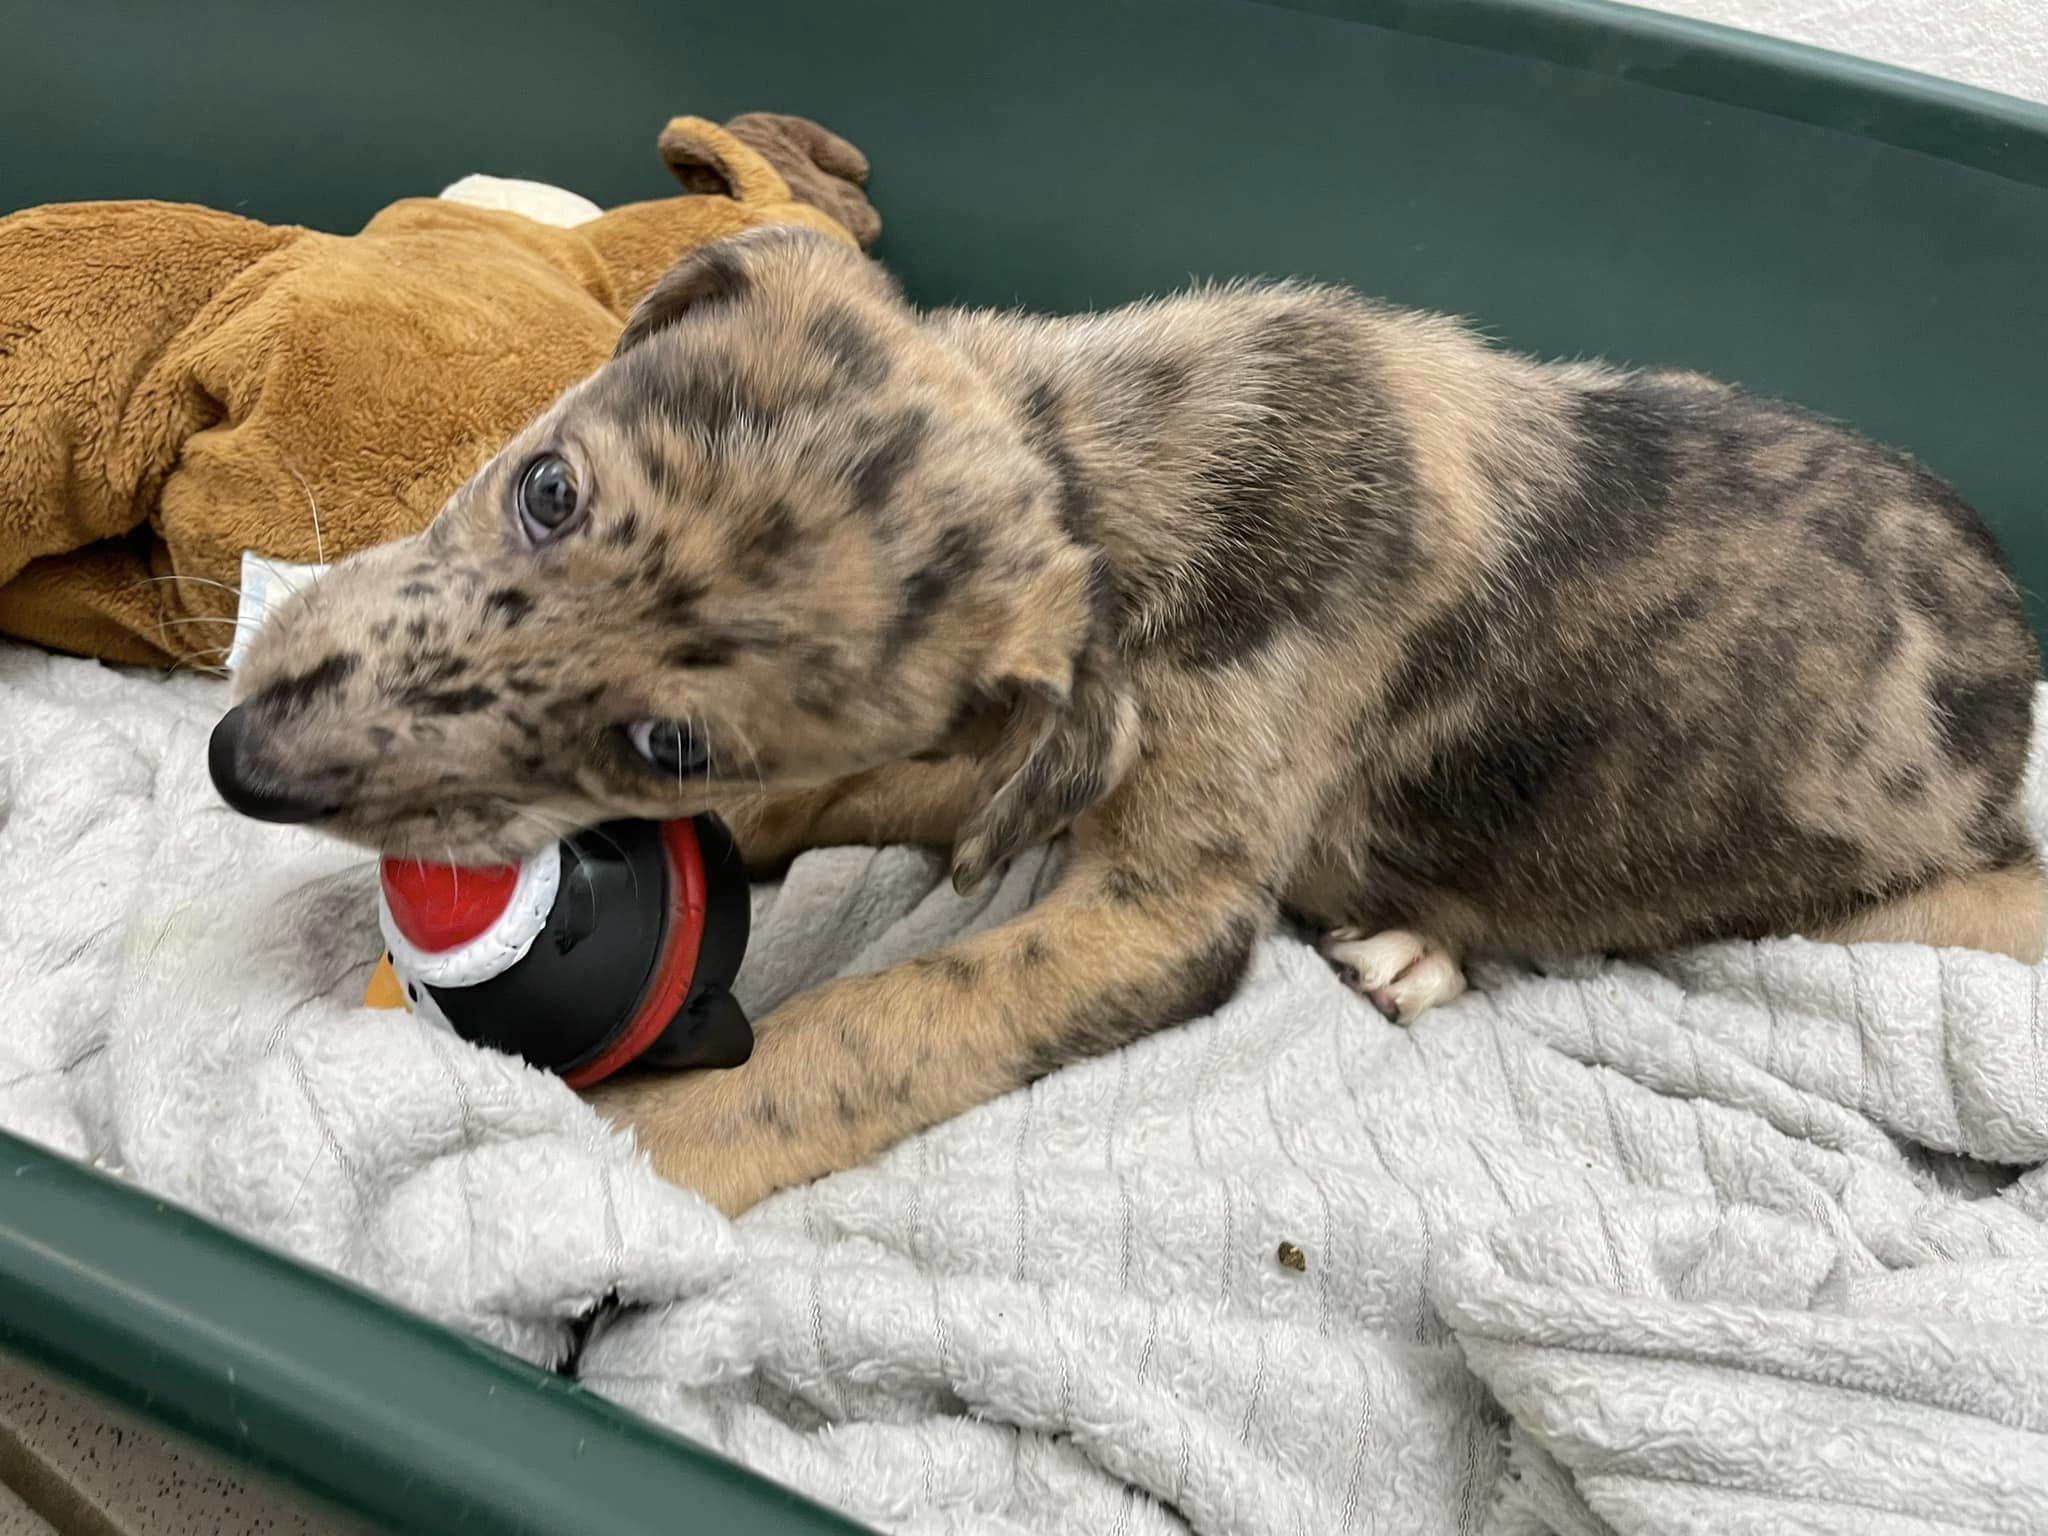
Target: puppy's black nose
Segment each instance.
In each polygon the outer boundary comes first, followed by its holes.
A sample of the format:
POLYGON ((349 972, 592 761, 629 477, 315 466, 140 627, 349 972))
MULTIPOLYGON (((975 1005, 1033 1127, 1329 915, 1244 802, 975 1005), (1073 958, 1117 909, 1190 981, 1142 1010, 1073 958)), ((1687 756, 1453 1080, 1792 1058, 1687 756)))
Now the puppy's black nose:
POLYGON ((235 706, 219 721, 211 734, 208 755, 209 773, 221 797, 232 809, 252 818, 274 823, 297 824, 316 821, 331 811, 332 807, 264 781, 260 769, 253 769, 248 744, 250 717, 246 706, 235 706))

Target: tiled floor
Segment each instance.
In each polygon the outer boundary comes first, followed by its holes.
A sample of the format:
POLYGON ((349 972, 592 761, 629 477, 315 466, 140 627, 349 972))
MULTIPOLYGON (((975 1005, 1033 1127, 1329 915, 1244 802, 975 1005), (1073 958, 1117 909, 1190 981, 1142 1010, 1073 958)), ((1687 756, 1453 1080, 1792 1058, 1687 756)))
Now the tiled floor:
POLYGON ((11 1360, 0 1358, 0 1536, 339 1536, 351 1528, 326 1514, 312 1514, 277 1488, 250 1481, 203 1452, 170 1443, 153 1430, 105 1410, 67 1388, 39 1379, 11 1360))
POLYGON ((0 1485, 0 1536, 53 1536, 54 1529, 7 1487, 0 1485))

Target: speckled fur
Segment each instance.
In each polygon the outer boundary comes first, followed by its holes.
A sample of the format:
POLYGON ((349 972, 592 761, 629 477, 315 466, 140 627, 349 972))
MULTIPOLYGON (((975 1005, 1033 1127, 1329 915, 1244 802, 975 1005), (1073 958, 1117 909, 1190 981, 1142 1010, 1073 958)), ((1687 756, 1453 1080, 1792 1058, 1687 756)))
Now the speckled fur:
POLYGON ((733 1073, 629 1079, 598 1092, 672 1176, 733 1207, 850 1162, 1054 1067, 1214 1007, 1234 989, 1256 937, 1285 911, 1327 927, 1415 930, 1448 957, 1489 949, 1549 958, 1773 934, 1893 937, 2040 954, 2043 886, 2016 809, 2038 659, 2012 583, 1979 519, 1924 469, 1826 422, 1694 375, 1541 364, 1488 347, 1457 323, 1303 285, 1232 286, 1077 319, 912 311, 873 265, 804 235, 762 232, 691 257, 650 296, 608 367, 570 392, 461 491, 426 535, 342 566, 259 640, 240 685, 262 723, 250 772, 328 799, 334 832, 401 853, 491 859, 603 817, 721 810, 761 866, 822 843, 911 839, 949 847, 962 884, 1065 828, 1074 852, 1060 886, 1023 918, 906 967, 813 990, 762 1021, 755 1061, 733 1073), (517 470, 544 446, 567 454, 590 489, 587 521, 559 544, 532 549, 507 508, 517 470), (618 727, 648 715, 694 722, 714 754, 704 781, 664 782, 634 762, 618 727))

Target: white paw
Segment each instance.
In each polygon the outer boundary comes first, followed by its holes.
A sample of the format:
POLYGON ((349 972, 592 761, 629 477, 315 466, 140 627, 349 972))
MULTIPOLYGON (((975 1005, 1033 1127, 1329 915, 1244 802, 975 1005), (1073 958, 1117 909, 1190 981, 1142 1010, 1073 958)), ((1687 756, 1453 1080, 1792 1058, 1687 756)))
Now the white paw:
POLYGON ((1367 937, 1353 928, 1339 928, 1328 934, 1321 947, 1325 957, 1348 973, 1347 979, 1354 990, 1367 997, 1389 1020, 1408 1024, 1426 1010, 1450 1002, 1466 990, 1466 979, 1454 955, 1424 936, 1409 930, 1389 930, 1367 937))

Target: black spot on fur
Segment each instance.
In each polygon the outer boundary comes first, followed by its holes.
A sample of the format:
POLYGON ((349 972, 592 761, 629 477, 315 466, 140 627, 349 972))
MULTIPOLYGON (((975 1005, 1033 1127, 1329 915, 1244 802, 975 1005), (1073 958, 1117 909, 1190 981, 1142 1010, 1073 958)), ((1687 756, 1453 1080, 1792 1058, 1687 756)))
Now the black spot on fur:
POLYGON ((509 691, 523 697, 533 697, 547 691, 547 683, 524 672, 514 671, 506 673, 502 681, 509 691))
POLYGON ((352 653, 335 653, 305 672, 282 680, 263 690, 256 701, 259 707, 279 720, 289 719, 315 704, 339 694, 351 676, 359 669, 360 658, 352 653))
POLYGON ((425 615, 419 615, 407 620, 406 631, 409 640, 416 645, 425 641, 431 630, 431 622, 425 615))
POLYGON ((1874 736, 1874 728, 1868 720, 1859 719, 1845 725, 1829 729, 1825 736, 1827 746, 1845 769, 1863 757, 1868 751, 1874 736))
POLYGON ((429 581, 414 580, 402 584, 397 590, 398 596, 410 601, 421 601, 435 596, 439 589, 435 584, 429 581))
POLYGON ((983 566, 987 546, 981 531, 966 525, 954 525, 941 532, 929 557, 905 579, 884 640, 882 662, 893 662, 903 651, 927 633, 936 614, 957 586, 968 580, 983 566))
MULTIPOLYGON (((1608 581, 1617 564, 1651 554, 1674 529, 1714 517, 1735 519, 1760 515, 1756 502, 1707 494, 1683 499, 1674 495, 1693 458, 1687 442, 1730 435, 1727 453, 1746 453, 1741 410, 1722 398, 1697 396, 1655 378, 1637 377, 1583 392, 1572 409, 1578 462, 1562 481, 1530 479, 1517 467, 1481 462, 1506 501, 1526 505, 1507 557, 1517 600, 1508 605, 1491 591, 1443 609, 1413 633, 1388 685, 1388 718, 1399 723, 1428 706, 1488 688, 1542 649, 1560 603, 1572 602, 1576 581, 1608 581)), ((1666 603, 1657 612, 1632 612, 1609 622, 1632 627, 1625 646, 1638 657, 1681 638, 1706 610, 1695 594, 1666 603)))
POLYGON ((614 549, 630 548, 639 538, 641 529, 638 513, 628 508, 609 521, 604 537, 605 544, 614 549))
POLYGON ((1868 581, 1879 582, 1885 578, 1879 552, 1873 545, 1871 520, 1867 505, 1832 497, 1807 515, 1807 530, 1816 546, 1847 570, 1868 581))
POLYGON ((831 721, 840 717, 847 695, 848 681, 840 655, 834 648, 819 644, 808 644, 799 648, 795 656, 797 671, 791 695, 795 707, 815 718, 831 721))
POLYGON ((1463 892, 1487 887, 1496 851, 1534 825, 1548 797, 1572 771, 1595 738, 1588 719, 1564 709, 1541 718, 1501 721, 1497 729, 1444 745, 1416 776, 1397 782, 1387 795, 1378 818, 1389 828, 1428 829, 1427 838, 1411 844, 1405 872, 1438 888, 1463 892))
POLYGON ((1134 394, 1143 408, 1156 419, 1165 418, 1185 400, 1192 387, 1190 367, 1184 360, 1165 356, 1143 358, 1136 368, 1133 383, 1134 394))
POLYGON ((845 382, 857 388, 870 389, 880 386, 888 377, 891 367, 888 355, 854 313, 846 307, 835 305, 816 316, 805 330, 810 345, 825 357, 845 382))
MULTIPOLYGON (((631 435, 631 446, 644 477, 660 503, 672 506, 683 502, 686 492, 685 474, 677 450, 677 434, 663 430, 652 420, 643 420, 631 435)), ((629 509, 607 534, 605 542, 611 548, 627 548, 639 531, 637 515, 629 509)))
POLYGON ((1927 772, 1917 765, 1910 764, 1882 775, 1881 784, 1886 794, 1892 798, 1907 804, 1916 804, 1925 799, 1929 782, 1927 772))
POLYGON ((1483 653, 1481 639, 1486 620, 1475 604, 1456 604, 1419 627, 1403 650, 1400 661, 1388 685, 1385 706, 1388 723, 1400 723, 1433 703, 1441 703, 1478 675, 1483 653))
POLYGON ((664 657, 671 666, 688 669, 714 668, 731 665, 738 653, 738 647, 729 636, 709 635, 699 639, 693 639, 670 649, 664 657))
POLYGON ((1231 997, 1243 977, 1262 926, 1261 918, 1247 912, 1230 918, 1208 941, 1189 951, 1169 980, 1157 987, 1113 986, 1074 1008, 1051 1037, 1035 1043, 1024 1061, 1020 1079, 1031 1082, 1071 1062, 1099 1055, 1156 1031, 1214 1012, 1231 997))
POLYGON ((800 524, 794 511, 787 501, 777 498, 744 524, 734 539, 732 555, 733 569, 741 579, 753 585, 772 585, 791 572, 803 551, 800 542, 800 524))
POLYGON ((417 684, 437 685, 446 683, 465 674, 469 670, 466 658, 453 651, 433 650, 420 652, 413 660, 410 670, 410 680, 417 684))
POLYGON ((547 719, 556 722, 569 721, 588 713, 603 698, 605 690, 602 685, 593 685, 574 694, 551 701, 543 710, 547 719))
POLYGON ((745 299, 752 291, 752 281, 744 266, 732 250, 714 246, 705 249, 693 259, 693 304, 697 306, 714 303, 733 304, 745 299))
POLYGON ((764 1095, 756 1099, 752 1107, 752 1117, 756 1124, 787 1140, 793 1133, 794 1127, 781 1105, 771 1098, 764 1095))
POLYGON ((1064 531, 1077 542, 1091 544, 1095 493, 1074 456, 1060 425, 1060 401, 1051 381, 1040 381, 1027 391, 1022 402, 1029 445, 1050 467, 1057 487, 1059 520, 1064 531))
POLYGON ((2038 869, 2039 856, 2031 835, 2019 824, 2008 797, 1987 796, 1971 835, 1972 846, 1984 856, 1987 866, 1992 869, 2038 869))
POLYGON ((1564 514, 1526 553, 1527 560, 1553 581, 1577 574, 1588 565, 1607 565, 1622 556, 1644 552, 1669 530, 1672 492, 1680 471, 1679 423, 1683 420, 1684 400, 1647 380, 1633 380, 1617 387, 1589 390, 1580 397, 1575 412, 1581 470, 1558 511, 1564 514))
POLYGON ((941 976, 949 982, 964 987, 973 986, 980 981, 982 974, 981 962, 969 957, 947 953, 940 953, 920 957, 912 963, 915 967, 941 976))
POLYGON ((400 693, 399 701, 404 707, 429 716, 454 716, 475 713, 496 703, 498 696, 494 690, 478 685, 463 688, 438 690, 428 687, 413 687, 400 693))
POLYGON ((1955 595, 1944 581, 1940 572, 1927 565, 1914 565, 1905 572, 1902 587, 1903 594, 1908 604, 1922 615, 1939 631, 1950 632, 1961 626, 1962 618, 1955 595))
POLYGON ((1988 766, 2005 756, 2013 743, 2026 741, 2029 735, 2032 691, 2026 681, 2010 676, 1961 677, 1946 673, 1931 682, 1929 695, 1949 756, 1960 766, 1988 766))
POLYGON ((902 479, 912 470, 930 432, 927 414, 921 408, 903 412, 882 427, 876 440, 854 465, 851 480, 853 510, 870 514, 882 509, 893 496, 902 479))
POLYGON ((1168 894, 1168 887, 1155 878, 1126 866, 1112 865, 1105 869, 1102 879, 1102 891, 1110 901, 1119 905, 1137 905, 1162 898, 1168 894))
POLYGON ((394 634, 396 627, 396 618, 387 618, 376 622, 371 627, 371 636, 374 642, 381 644, 388 642, 394 634))
POLYGON ((653 597, 648 606, 648 619, 658 625, 676 627, 686 626, 694 621, 698 604, 709 592, 708 584, 699 579, 683 576, 670 576, 658 582, 653 597))
POLYGON ((1399 580, 1413 561, 1412 509, 1416 500, 1407 436, 1373 379, 1371 363, 1348 328, 1310 309, 1280 309, 1263 323, 1255 346, 1266 371, 1259 402, 1270 408, 1269 423, 1211 471, 1212 495, 1197 509, 1203 540, 1175 584, 1177 602, 1161 628, 1165 644, 1185 664, 1205 669, 1237 663, 1262 650, 1283 632, 1317 623, 1370 579, 1382 584, 1399 580), (1343 423, 1341 439, 1332 436, 1331 421, 1343 423), (1301 409, 1304 400, 1318 403, 1314 413, 1301 409))
MULTIPOLYGON (((755 394, 733 358, 724 355, 699 358, 653 357, 638 354, 600 377, 605 387, 603 406, 636 441, 644 436, 643 423, 650 417, 678 431, 696 435, 713 448, 743 425, 766 430, 772 416, 755 394)), ((657 484, 668 484, 664 477, 672 471, 665 454, 655 453, 643 464, 657 484)))
POLYGON ((506 628, 516 627, 529 615, 534 605, 532 598, 518 588, 504 587, 492 591, 485 603, 486 612, 497 617, 506 628))
POLYGON ((379 726, 370 726, 366 733, 366 738, 373 751, 382 754, 389 751, 396 742, 396 733, 387 727, 379 726))
POLYGON ((1041 968, 1051 959, 1050 948, 1042 937, 1032 933, 1024 939, 1018 950, 1019 964, 1027 968, 1041 968))

